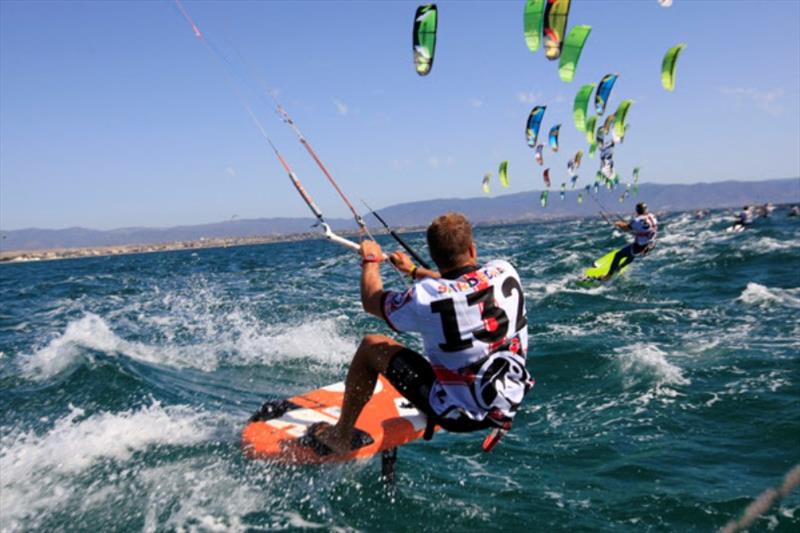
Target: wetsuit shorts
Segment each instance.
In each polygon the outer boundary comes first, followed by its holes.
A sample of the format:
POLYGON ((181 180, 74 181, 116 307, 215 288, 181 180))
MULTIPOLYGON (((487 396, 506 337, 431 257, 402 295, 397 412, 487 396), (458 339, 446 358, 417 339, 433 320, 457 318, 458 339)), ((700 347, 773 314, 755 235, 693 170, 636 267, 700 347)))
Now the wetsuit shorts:
POLYGON ((488 420, 476 421, 462 415, 460 418, 454 419, 445 418, 439 419, 431 407, 429 399, 431 390, 436 378, 430 362, 423 355, 404 347, 393 356, 389 363, 385 376, 394 387, 419 410, 429 417, 435 418, 438 425, 449 432, 470 432, 494 426, 488 420))

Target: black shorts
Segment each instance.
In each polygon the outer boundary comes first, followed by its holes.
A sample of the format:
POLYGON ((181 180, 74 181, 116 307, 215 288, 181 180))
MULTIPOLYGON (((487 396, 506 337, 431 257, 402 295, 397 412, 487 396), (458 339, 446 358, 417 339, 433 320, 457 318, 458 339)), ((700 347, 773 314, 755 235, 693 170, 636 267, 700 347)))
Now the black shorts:
POLYGON ((470 432, 494 426, 488 420, 476 421, 464 416, 457 419, 439 419, 431 407, 429 399, 431 389, 436 379, 434 371, 429 361, 419 353, 404 347, 393 356, 388 365, 385 375, 391 384, 415 407, 426 415, 429 419, 433 418, 438 425, 449 432, 470 432))

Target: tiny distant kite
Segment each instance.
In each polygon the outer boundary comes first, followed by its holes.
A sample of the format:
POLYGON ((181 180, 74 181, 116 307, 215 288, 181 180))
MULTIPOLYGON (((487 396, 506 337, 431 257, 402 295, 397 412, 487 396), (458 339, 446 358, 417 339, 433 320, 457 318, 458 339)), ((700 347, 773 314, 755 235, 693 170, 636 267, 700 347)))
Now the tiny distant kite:
POLYGON ((581 132, 585 132, 587 125, 588 106, 590 98, 595 86, 594 84, 586 84, 581 87, 575 97, 573 108, 573 118, 576 129, 581 132))
POLYGON ((591 32, 591 26, 587 25, 580 25, 572 28, 569 33, 564 44, 559 63, 559 75, 562 81, 569 83, 573 81, 578 62, 580 58, 583 48, 588 37, 591 32))
POLYGON ((508 160, 501 162, 498 172, 498 176, 502 186, 505 188, 509 188, 509 183, 507 174, 508 160))
POLYGON ((608 74, 603 77, 598 85, 595 95, 595 107, 598 115, 602 115, 605 109, 612 89, 619 75, 617 74, 608 74))
POLYGON ((489 184, 492 174, 491 173, 487 173, 483 176, 482 183, 482 187, 483 191, 486 195, 490 193, 490 189, 489 184))
POLYGON ((623 142, 627 127, 626 118, 631 105, 633 104, 633 100, 627 99, 621 102, 614 114, 616 117, 614 124, 614 130, 615 142, 623 142))
POLYGON ((549 144, 553 152, 557 152, 559 147, 559 140, 560 124, 559 124, 552 127, 549 132, 549 144))
POLYGON ((675 86, 675 75, 677 60, 681 52, 688 45, 681 43, 674 46, 667 51, 662 62, 662 70, 661 74, 662 86, 668 91, 673 91, 675 86))
POLYGON ((431 70, 434 58, 438 17, 438 12, 436 4, 426 4, 418 7, 415 15, 413 33, 413 45, 414 61, 417 73, 421 76, 427 75, 431 70))
POLYGON ((535 106, 531 111, 526 122, 526 138, 528 145, 532 148, 536 146, 541 123, 547 106, 535 106))
POLYGON ((554 60, 559 58, 561 54, 565 36, 570 5, 570 0, 547 0, 544 11, 543 30, 542 30, 545 55, 549 60, 554 60))
POLYGON ((527 0, 524 12, 524 33, 527 46, 531 52, 536 52, 540 46, 542 31, 543 16, 545 5, 545 0, 527 0))

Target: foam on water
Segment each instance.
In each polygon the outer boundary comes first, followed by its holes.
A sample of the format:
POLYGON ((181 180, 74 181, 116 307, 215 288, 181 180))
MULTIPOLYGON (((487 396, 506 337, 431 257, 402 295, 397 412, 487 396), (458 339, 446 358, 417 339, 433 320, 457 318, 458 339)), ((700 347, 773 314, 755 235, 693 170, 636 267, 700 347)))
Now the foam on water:
POLYGON ((765 253, 775 251, 791 250, 800 247, 800 239, 790 239, 780 240, 765 236, 758 239, 751 239, 744 242, 741 247, 745 250, 758 253, 765 253))
POLYGON ((204 458, 194 458, 143 470, 137 478, 146 493, 144 531, 173 530, 190 530, 226 532, 247 530, 242 518, 247 514, 268 508, 267 495, 272 491, 243 480, 223 461, 218 459, 210 462, 204 458))
POLYGON ((773 305, 779 305, 792 308, 800 308, 800 288, 788 289, 771 288, 750 281, 737 300, 748 305, 755 305, 761 307, 769 307, 773 305))
POLYGON ((187 445, 197 443, 209 438, 213 430, 213 417, 196 409, 182 406, 163 406, 156 402, 139 409, 116 413, 102 412, 86 417, 83 409, 71 406, 68 414, 57 420, 46 433, 4 427, 0 450, 0 483, 3 503, 0 507, 0 520, 9 531, 24 530, 35 527, 37 516, 45 510, 53 510, 65 504, 71 497, 73 484, 78 483, 79 475, 101 460, 129 461, 136 452, 158 445, 187 445))
MULTIPOLYGON (((48 379, 85 360, 93 360, 99 352, 105 357, 124 356, 141 362, 177 368, 191 368, 211 372, 223 363, 230 365, 270 364, 291 359, 308 358, 321 365, 340 365, 350 360, 357 346, 356 339, 343 336, 339 331, 346 322, 346 317, 314 319, 295 325, 288 326, 283 324, 259 327, 233 314, 225 316, 230 329, 215 336, 216 329, 212 328, 190 344, 151 345, 140 342, 128 341, 115 334, 105 319, 90 313, 79 319, 69 322, 64 332, 31 354, 21 357, 20 366, 25 377, 36 380, 48 379)), ((169 321, 161 323, 165 329, 170 329, 173 324, 169 321)))
POLYGON ((625 388, 631 388, 645 382, 652 384, 656 389, 664 385, 685 386, 691 384, 690 380, 684 377, 681 368, 667 361, 665 352, 655 345, 646 343, 637 343, 615 349, 616 357, 623 380, 625 388))

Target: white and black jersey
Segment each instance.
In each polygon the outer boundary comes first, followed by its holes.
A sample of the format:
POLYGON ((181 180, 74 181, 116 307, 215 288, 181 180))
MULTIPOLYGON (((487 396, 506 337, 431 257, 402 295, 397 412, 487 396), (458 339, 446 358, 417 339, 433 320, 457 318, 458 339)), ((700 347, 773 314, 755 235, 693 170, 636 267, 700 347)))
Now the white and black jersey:
POLYGON ((482 420, 490 413, 508 418, 512 417, 533 382, 525 367, 528 344, 527 322, 523 291, 517 272, 508 262, 496 259, 479 268, 473 267, 454 273, 455 279, 422 279, 406 292, 388 292, 384 294, 383 310, 387 323, 398 332, 416 332, 422 335, 425 356, 429 359, 436 377, 430 393, 430 406, 439 417, 454 418, 464 415, 474 420, 482 420))

